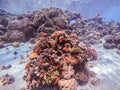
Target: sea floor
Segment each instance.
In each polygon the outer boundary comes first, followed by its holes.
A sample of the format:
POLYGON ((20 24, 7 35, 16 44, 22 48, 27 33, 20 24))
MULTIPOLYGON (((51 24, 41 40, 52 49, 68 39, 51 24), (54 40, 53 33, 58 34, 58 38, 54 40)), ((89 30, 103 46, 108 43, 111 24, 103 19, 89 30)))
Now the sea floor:
MULTIPOLYGON (((91 69, 89 66, 89 70, 94 72, 95 74, 95 78, 91 78, 87 84, 82 86, 80 86, 79 85, 78 90, 120 90, 120 55, 117 54, 115 50, 107 50, 103 48, 101 44, 99 45, 95 45, 91 47, 93 47, 97 50, 99 58, 98 59, 100 60, 89 62, 88 65, 93 65, 93 67, 91 69)), ((25 72, 24 73, 24 69, 25 65, 28 60, 26 56, 26 55, 30 53, 32 49, 30 47, 34 46, 33 45, 29 43, 21 43, 19 47, 8 46, 1 49, 0 50, 0 66, 11 64, 13 66, 10 69, 6 70, 0 70, 0 77, 6 74, 9 74, 15 77, 15 82, 11 84, 5 86, 1 86, 0 84, 0 90, 20 90, 21 87, 25 87, 26 85, 22 78, 25 72), (24 61, 25 63, 21 64, 20 65, 20 61, 24 61), (16 56, 15 54, 14 56, 14 52, 17 52, 16 56), (25 58, 20 58, 23 57, 25 58)), ((46 90, 51 90, 49 89, 43 89, 46 90)))

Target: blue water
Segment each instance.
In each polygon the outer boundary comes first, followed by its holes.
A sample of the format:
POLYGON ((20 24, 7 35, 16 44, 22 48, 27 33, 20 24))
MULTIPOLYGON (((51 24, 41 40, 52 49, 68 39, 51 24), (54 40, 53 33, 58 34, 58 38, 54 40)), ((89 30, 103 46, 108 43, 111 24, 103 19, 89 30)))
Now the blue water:
POLYGON ((111 8, 105 13, 104 14, 103 16, 107 19, 105 20, 112 20, 119 21, 120 23, 120 5, 116 5, 118 6, 115 6, 111 8))
POLYGON ((74 24, 75 22, 75 20, 71 20, 70 23, 70 24, 74 24))
POLYGON ((37 10, 41 8, 49 7, 53 6, 51 7, 58 7, 64 10, 69 10, 75 12, 79 12, 84 16, 88 18, 88 17, 92 17, 96 14, 98 13, 102 15, 105 20, 114 20, 120 22, 120 9, 119 11, 120 5, 120 0, 0 0, 0 8, 5 9, 5 10, 14 14, 17 14, 29 11, 37 10))

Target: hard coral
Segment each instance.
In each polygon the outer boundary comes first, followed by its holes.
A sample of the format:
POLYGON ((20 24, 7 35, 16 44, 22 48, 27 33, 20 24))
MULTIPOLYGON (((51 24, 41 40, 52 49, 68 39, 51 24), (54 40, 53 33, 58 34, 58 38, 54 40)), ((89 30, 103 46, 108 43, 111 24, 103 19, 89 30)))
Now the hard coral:
POLYGON ((33 52, 35 53, 31 53, 29 56, 29 59, 35 59, 33 58, 37 57, 37 53, 33 52))
POLYGON ((24 79, 27 83, 27 87, 32 90, 40 87, 44 85, 56 85, 56 84, 63 90, 70 90, 68 89, 76 90, 77 82, 74 77, 77 75, 75 74, 77 74, 85 69, 85 65, 88 61, 97 59, 97 54, 95 50, 91 48, 83 47, 85 46, 79 46, 81 45, 77 43, 79 42, 75 40, 63 31, 55 31, 50 37, 45 34, 46 33, 41 33, 39 38, 37 42, 39 42, 34 48, 33 53, 29 55, 30 60, 29 61, 25 68, 26 72, 26 75, 24 75, 24 79), (73 81, 75 82, 71 83, 72 87, 68 84, 68 86, 67 83, 70 82, 68 83, 72 82, 73 81), (61 87, 66 87, 65 85, 68 87, 67 88, 63 88, 61 87), (61 83, 66 83, 64 84, 61 83))

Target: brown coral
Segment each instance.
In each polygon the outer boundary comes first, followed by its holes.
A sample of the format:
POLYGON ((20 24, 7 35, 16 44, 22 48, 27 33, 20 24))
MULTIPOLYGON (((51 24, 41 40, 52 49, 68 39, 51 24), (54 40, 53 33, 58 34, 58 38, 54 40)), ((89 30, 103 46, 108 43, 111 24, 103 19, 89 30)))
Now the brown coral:
POLYGON ((27 87, 30 89, 33 89, 38 88, 44 85, 55 85, 57 84, 62 90, 69 90, 71 88, 72 88, 71 90, 76 90, 77 82, 74 78, 77 72, 82 72, 80 71, 84 70, 86 62, 90 61, 88 60, 93 60, 97 59, 97 54, 95 50, 90 48, 87 48, 82 46, 80 47, 75 40, 63 31, 55 31, 49 38, 45 33, 41 33, 39 38, 38 41, 37 46, 34 47, 33 51, 34 52, 29 55, 29 61, 25 68, 26 72, 26 76, 25 74, 24 79, 27 83, 27 87), (73 86, 71 87, 70 88, 68 82, 72 82, 70 81, 74 81, 71 85, 73 86), (67 87, 67 88, 65 89, 61 88, 62 87, 66 87, 65 85, 66 85, 67 83, 67 87), (62 84, 60 83, 66 83, 66 84, 60 85, 62 84), (44 39, 41 39, 42 38, 44 39))

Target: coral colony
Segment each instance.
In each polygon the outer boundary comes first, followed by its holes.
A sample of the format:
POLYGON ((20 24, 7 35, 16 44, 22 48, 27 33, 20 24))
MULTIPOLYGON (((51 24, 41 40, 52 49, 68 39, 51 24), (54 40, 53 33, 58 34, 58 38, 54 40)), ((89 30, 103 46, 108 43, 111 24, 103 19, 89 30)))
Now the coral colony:
POLYGON ((94 49, 83 46, 81 43, 75 40, 75 36, 74 38, 73 35, 69 35, 67 34, 63 31, 57 31, 53 33, 49 36, 45 33, 41 33, 39 38, 38 39, 37 43, 36 41, 36 45, 34 48, 32 52, 28 57, 29 58, 29 62, 26 65, 25 69, 26 73, 23 78, 27 83, 27 88, 33 90, 37 88, 41 87, 45 85, 58 85, 60 89, 65 90, 76 90, 78 85, 77 80, 79 80, 79 78, 77 78, 77 75, 81 73, 82 71, 86 70, 86 66, 84 65, 89 61, 98 59, 97 58, 97 54, 95 50, 94 49))
MULTIPOLYGON (((92 18, 87 18, 89 19, 82 17, 79 13, 75 13, 68 11, 64 11, 59 8, 51 7, 49 8, 44 8, 40 10, 34 11, 30 13, 25 13, 17 15, 13 15, 5 11, 0 9, 0 48, 3 48, 7 46, 11 45, 14 47, 20 47, 20 43, 23 42, 27 42, 31 43, 35 45, 33 51, 27 56, 29 60, 28 60, 27 64, 24 60, 26 60, 23 56, 19 57, 24 61, 19 62, 22 64, 22 63, 26 63, 25 70, 25 75, 23 75, 23 78, 27 85, 27 89, 34 90, 41 88, 48 85, 53 85, 51 86, 57 87, 62 90, 76 90, 79 83, 80 82, 87 82, 90 78, 86 64, 88 61, 97 60, 97 51, 90 47, 92 45, 96 45, 101 44, 104 48, 109 49, 113 49, 113 48, 117 49, 117 52, 120 56, 120 23, 111 21, 112 22, 104 21, 103 21, 101 16, 99 15, 96 16, 92 18), (103 40, 105 40, 105 43, 103 43, 103 40)), ((6 74, 0 77, 0 84, 4 85, 11 84, 15 81, 15 79, 12 75, 6 74)), ((13 67, 12 66, 12 65, 6 65, 1 67, 1 71, 7 70, 13 67)), ((19 52, 15 51, 13 53, 16 58, 19 54, 19 52)), ((6 48, 7 51, 10 48, 6 48)))

